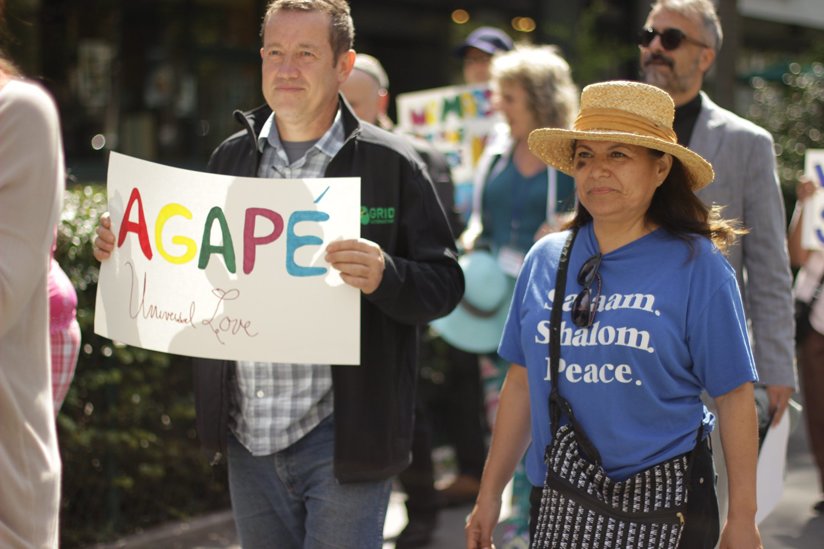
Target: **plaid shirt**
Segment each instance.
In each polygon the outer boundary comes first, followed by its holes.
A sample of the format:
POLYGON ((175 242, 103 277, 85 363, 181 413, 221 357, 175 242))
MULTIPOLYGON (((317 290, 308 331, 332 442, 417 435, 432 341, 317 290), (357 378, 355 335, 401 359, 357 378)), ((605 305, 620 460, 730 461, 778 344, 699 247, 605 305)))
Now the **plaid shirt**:
MULTIPOLYGON (((306 435, 333 411, 331 365, 280 364, 239 361, 236 368, 230 424, 233 435, 255 456, 267 455, 285 449, 306 435)), ((345 140, 345 132, 339 110, 332 126, 303 156, 290 164, 279 137, 273 113, 263 126, 258 142, 262 155, 257 177, 290 179, 323 177, 330 161, 341 148, 345 140)))

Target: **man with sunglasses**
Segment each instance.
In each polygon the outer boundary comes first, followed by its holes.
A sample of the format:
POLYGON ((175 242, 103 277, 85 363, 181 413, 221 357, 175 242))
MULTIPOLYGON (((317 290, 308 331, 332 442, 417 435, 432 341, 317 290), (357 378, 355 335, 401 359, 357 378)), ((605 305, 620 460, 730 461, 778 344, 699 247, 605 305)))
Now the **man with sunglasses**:
MULTIPOLYGON (((657 0, 653 5, 639 37, 641 74, 644 81, 668 92, 676 105, 674 127, 679 143, 690 148, 711 162, 717 177, 697 194, 706 203, 724 206, 724 216, 741 222, 750 231, 729 252, 728 259, 736 271, 750 326, 759 381, 766 389, 774 426, 780 420, 795 389, 792 283, 786 244, 785 211, 776 171, 772 137, 767 131, 718 106, 701 90, 704 77, 712 65, 722 45, 722 28, 711 0, 657 0)), ((716 459, 721 474, 724 460, 716 459)), ((720 444, 715 444, 716 454, 721 452, 720 444)), ((719 502, 725 500, 719 490, 719 502)), ((719 479, 719 489, 726 484, 719 479)))

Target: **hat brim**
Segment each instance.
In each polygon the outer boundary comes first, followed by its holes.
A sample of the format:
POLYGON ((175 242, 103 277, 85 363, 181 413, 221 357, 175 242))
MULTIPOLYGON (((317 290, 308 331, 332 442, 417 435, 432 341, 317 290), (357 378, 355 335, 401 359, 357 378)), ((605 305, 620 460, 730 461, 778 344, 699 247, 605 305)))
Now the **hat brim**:
POLYGON ((453 53, 455 57, 462 58, 465 56, 468 49, 473 48, 477 49, 482 52, 491 56, 495 54, 498 51, 503 51, 496 48, 488 43, 484 42, 470 43, 466 42, 454 48, 453 53))
POLYGON ((531 132, 528 139, 529 149, 547 164, 573 177, 573 143, 578 140, 609 141, 641 146, 671 154, 681 162, 693 191, 703 188, 714 180, 714 172, 711 164, 698 154, 678 144, 654 137, 627 132, 590 130, 585 131, 556 128, 541 128, 531 132))
POLYGON ((480 317, 473 314, 460 304, 448 315, 431 322, 430 326, 450 345, 464 351, 478 354, 495 352, 497 350, 507 317, 509 311, 510 299, 505 299, 494 315, 487 317, 480 317))

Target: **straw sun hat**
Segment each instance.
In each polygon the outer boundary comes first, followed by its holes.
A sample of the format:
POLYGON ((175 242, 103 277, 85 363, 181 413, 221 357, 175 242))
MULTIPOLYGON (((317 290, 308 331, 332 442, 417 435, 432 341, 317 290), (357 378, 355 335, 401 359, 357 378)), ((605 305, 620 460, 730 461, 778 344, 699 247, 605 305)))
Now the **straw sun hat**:
POLYGON ((703 187, 714 179, 714 173, 710 163, 694 152, 678 144, 672 125, 674 117, 674 104, 668 93, 656 87, 642 83, 626 81, 610 81, 587 86, 582 90, 580 111, 572 129, 548 128, 534 130, 529 136, 528 143, 530 150, 549 165, 569 175, 573 175, 573 143, 577 140, 609 141, 641 146, 671 154, 680 161, 684 168, 693 192, 703 187))

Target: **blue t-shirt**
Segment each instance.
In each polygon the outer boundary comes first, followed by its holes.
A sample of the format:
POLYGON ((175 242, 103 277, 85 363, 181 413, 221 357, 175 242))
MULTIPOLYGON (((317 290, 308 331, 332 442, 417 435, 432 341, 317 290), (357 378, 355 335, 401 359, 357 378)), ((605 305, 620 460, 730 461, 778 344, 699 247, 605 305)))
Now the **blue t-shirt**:
MULTIPOLYGON (((685 453, 695 445, 698 426, 703 422, 708 433, 714 421, 699 397, 703 388, 714 398, 757 378, 747 334, 745 317, 733 268, 707 238, 695 237, 692 246, 661 228, 603 256, 599 271, 603 283, 593 326, 580 329, 571 322, 570 307, 581 289, 576 276, 585 261, 600 251, 590 223, 579 230, 570 258, 561 327, 560 394, 568 400, 585 433, 600 452, 607 474, 619 481, 664 460, 685 453)), ((548 406, 550 388, 549 327, 557 266, 563 245, 569 233, 565 231, 544 236, 529 252, 517 282, 499 353, 507 361, 527 367, 531 405, 532 441, 526 459, 528 478, 537 487, 545 481, 544 449, 551 439, 548 406)))

